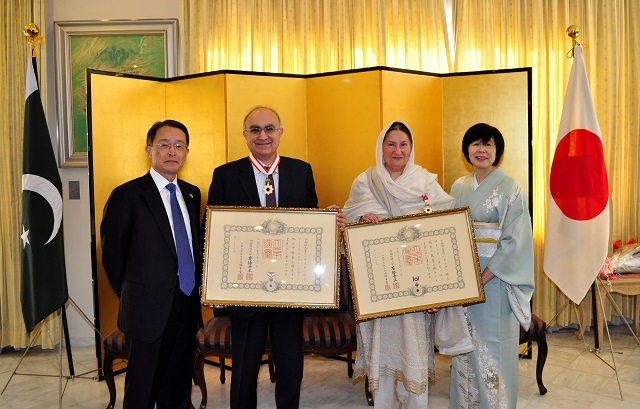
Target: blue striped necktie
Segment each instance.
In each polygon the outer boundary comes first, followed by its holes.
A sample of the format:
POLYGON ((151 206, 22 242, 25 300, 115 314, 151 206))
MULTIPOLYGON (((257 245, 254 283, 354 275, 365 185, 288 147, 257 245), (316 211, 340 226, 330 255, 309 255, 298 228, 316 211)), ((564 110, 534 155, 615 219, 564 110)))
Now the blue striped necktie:
POLYGON ((195 266, 190 246, 186 228, 182 212, 179 206, 176 194, 176 187, 173 183, 169 183, 166 187, 170 193, 170 203, 176 249, 178 260, 178 272, 180 289, 187 295, 190 295, 195 286, 195 266))

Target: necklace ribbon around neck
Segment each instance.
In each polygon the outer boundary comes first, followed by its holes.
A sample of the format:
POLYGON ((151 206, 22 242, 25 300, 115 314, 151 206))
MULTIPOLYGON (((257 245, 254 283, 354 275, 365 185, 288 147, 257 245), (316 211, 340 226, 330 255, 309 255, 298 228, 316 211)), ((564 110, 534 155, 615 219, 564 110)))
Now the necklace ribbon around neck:
POLYGON ((249 159, 255 168, 259 171, 267 175, 272 175, 278 167, 280 162, 280 157, 278 153, 273 161, 270 165, 266 166, 262 164, 262 162, 255 158, 251 152, 249 155, 249 159))

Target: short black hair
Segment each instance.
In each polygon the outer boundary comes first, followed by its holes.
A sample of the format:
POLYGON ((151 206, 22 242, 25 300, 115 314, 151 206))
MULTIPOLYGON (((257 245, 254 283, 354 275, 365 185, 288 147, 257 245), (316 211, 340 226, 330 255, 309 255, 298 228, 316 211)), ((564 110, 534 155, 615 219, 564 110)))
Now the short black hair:
POLYGON ((413 140, 411 132, 407 126, 404 123, 400 122, 393 122, 389 127, 389 128, 385 134, 383 141, 385 140, 387 135, 391 132, 395 130, 401 131, 408 135, 411 144, 413 144, 413 140))
POLYGON ((479 140, 486 144, 493 138, 496 146, 496 157, 492 165, 493 166, 497 166, 504 152, 505 145, 503 136, 498 129, 485 123, 479 123, 470 127, 465 133, 462 142, 462 152, 466 158, 467 162, 471 163, 469 156, 469 146, 476 141, 479 140))
POLYGON ((172 127, 177 128, 183 131, 186 137, 186 141, 187 147, 189 144, 189 133, 187 127, 179 121, 169 119, 162 121, 158 121, 153 124, 149 130, 147 134, 147 146, 151 146, 155 140, 156 134, 159 129, 164 126, 168 126, 172 127))

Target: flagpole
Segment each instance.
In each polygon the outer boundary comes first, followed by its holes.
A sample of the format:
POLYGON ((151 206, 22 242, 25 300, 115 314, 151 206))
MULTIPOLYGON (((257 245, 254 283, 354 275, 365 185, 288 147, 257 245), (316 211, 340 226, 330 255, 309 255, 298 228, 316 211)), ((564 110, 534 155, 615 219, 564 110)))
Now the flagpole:
MULTIPOLYGON (((618 389, 620 393, 620 400, 623 401, 622 388, 618 374, 618 369, 615 358, 615 352, 613 348, 613 343, 606 319, 604 321, 604 328, 606 328, 613 365, 604 360, 599 354, 600 350, 600 337, 598 328, 600 321, 597 314, 601 311, 604 318, 604 302, 601 285, 600 272, 598 272, 594 280, 591 284, 591 289, 592 313, 594 317, 594 348, 591 352, 615 372, 618 389)), ((584 75, 586 75, 584 60, 582 49, 587 47, 587 45, 582 46, 578 43, 577 38, 580 34, 580 29, 577 25, 572 25, 567 28, 567 35, 571 37, 572 43, 571 49, 567 54, 567 58, 574 58, 576 46, 580 45, 579 59, 581 63, 584 75)), ((640 341, 633 332, 626 319, 611 296, 610 292, 604 289, 612 304, 620 315, 631 333, 640 345, 640 341)), ((596 128, 599 134, 598 137, 603 138, 596 120, 596 128)), ((608 195, 607 196, 607 205, 603 211, 608 211, 608 195)), ((603 181, 606 185, 606 169, 603 181)), ((584 79, 587 84, 588 88, 588 80, 584 79)), ((588 93, 589 99, 591 98, 589 91, 588 93)), ((563 109, 563 119, 565 113, 563 109)), ((572 75, 573 77, 573 66, 572 68, 572 75)), ((592 105, 590 109, 594 110, 592 105)), ((607 226, 609 222, 607 217, 607 226)), ((569 81, 571 84, 571 76, 569 81)), ((595 115, 595 111, 591 114, 595 115)), ((608 194, 608 188, 606 192, 608 194)))
MULTIPOLYGON (((567 36, 571 37, 571 49, 566 53, 567 58, 574 58, 576 45, 579 44, 577 39, 580 35, 580 27, 571 24, 566 30, 567 36)), ((595 280, 591 284, 591 314, 595 317, 597 312, 596 305, 596 283, 595 280)), ((600 340, 598 334, 598 320, 594 319, 593 321, 594 333, 594 348, 597 352, 600 348, 600 340)), ((586 322, 581 322, 580 317, 578 317, 578 324, 581 328, 579 332, 583 337, 584 335, 586 322)), ((564 308, 563 306, 554 318, 556 318, 564 308)), ((585 321, 584 316, 581 321, 585 321)))
POLYGON ((595 279, 591 286, 592 298, 592 313, 593 317, 594 337, 594 349, 599 351, 600 347, 599 342, 600 342, 599 337, 599 333, 598 329, 599 325, 599 320, 595 318, 597 315, 597 307, 596 294, 597 288, 595 279))
POLYGON ((567 35, 572 38, 572 47, 570 51, 566 54, 567 58, 573 58, 574 54, 574 49, 575 47, 578 43, 577 38, 580 34, 580 30, 578 26, 574 25, 570 25, 566 30, 567 35))
MULTIPOLYGON (((76 375, 75 372, 72 353, 65 304, 59 308, 62 323, 60 339, 60 347, 62 351, 62 340, 64 334, 64 340, 66 345, 66 349, 69 368, 69 374, 68 379, 73 379, 77 377, 81 377, 94 371, 92 370, 76 375)), ((43 42, 43 38, 40 34, 39 27, 33 23, 29 23, 24 28, 23 32, 31 46, 31 52, 32 62, 37 56, 35 45, 43 42)), ((99 330, 95 326, 74 300, 69 296, 67 296, 67 301, 93 330, 104 340, 105 338, 99 330)), ((60 360, 62 363, 62 353, 60 360)), ((95 376, 90 379, 96 379, 95 376)), ((36 67, 34 64, 34 72, 36 67)), ((36 82, 37 80, 37 72, 36 74, 36 82)), ((42 324, 39 329, 41 331, 42 324)), ((62 369, 61 364, 59 369, 62 369)), ((58 311, 57 309, 54 313, 58 311)), ((32 341, 30 345, 34 342, 32 341)))
MULTIPOLYGON (((58 211, 58 223, 53 225, 53 233, 48 241, 43 246, 33 234, 30 223, 38 218, 24 218, 33 212, 32 207, 25 211, 25 203, 33 204, 23 196, 23 232, 21 236, 23 243, 23 262, 21 298, 26 329, 30 335, 30 342, 0 394, 2 395, 15 375, 50 377, 59 377, 59 391, 58 402, 61 409, 64 389, 70 379, 78 378, 95 371, 100 371, 100 362, 96 369, 77 375, 75 373, 66 313, 66 302, 70 303, 98 335, 104 339, 102 335, 68 294, 62 247, 63 240, 60 228, 62 208, 62 187, 51 144, 38 88, 36 57, 36 44, 43 42, 38 26, 32 23, 25 25, 23 32, 31 46, 27 64, 33 65, 27 69, 27 89, 25 105, 25 141, 32 142, 34 135, 40 138, 37 143, 31 143, 29 151, 35 151, 45 158, 34 161, 32 155, 26 155, 23 161, 22 192, 31 191, 44 196, 55 215, 58 211), (58 375, 28 373, 19 373, 18 369, 37 338, 41 335, 45 320, 55 313, 62 319, 59 328, 59 344, 58 375), (39 244, 41 250, 55 238, 59 242, 54 247, 62 267, 55 272, 50 263, 51 254, 40 253, 34 256, 33 245, 39 244), (64 338, 70 375, 63 375, 63 353, 62 348, 64 338), (44 277, 49 278, 57 273, 53 287, 34 284, 44 277), (54 292, 52 300, 47 299, 44 303, 38 303, 42 298, 46 298, 54 292), (50 175, 42 172, 42 162, 46 165, 50 175), (29 253, 25 263, 25 247, 29 253), (44 297, 32 297, 33 292, 44 297), (32 104, 28 102, 35 95, 32 104), (45 186, 44 190, 40 187, 44 182, 45 186), (40 275, 35 277, 34 270, 40 275), (28 223, 25 231, 25 219, 28 223), (27 115, 32 112, 33 118, 27 115), (51 309, 52 303, 56 308, 51 309)), ((97 376, 85 377, 95 380, 97 376)))
MULTIPOLYGON (((580 34, 580 28, 576 25, 570 25, 566 30, 567 35, 572 39, 572 46, 569 52, 566 53, 567 58, 573 58, 575 48, 578 43, 577 38, 580 34)), ((600 348, 600 343, 598 329, 599 324, 597 319, 593 319, 594 335, 594 348, 597 352, 600 348)), ((592 296, 592 314, 595 318, 597 316, 596 297, 596 283, 595 279, 591 286, 592 296)), ((585 325, 585 323, 579 323, 579 325, 585 325)), ((584 332, 584 328, 582 331, 584 332)))
MULTIPOLYGON (((64 337, 68 363, 69 369, 69 376, 73 379, 75 376, 75 372, 72 353, 70 342, 70 337, 69 333, 67 316, 66 312, 66 308, 62 307, 61 310, 62 329, 64 337)), ((63 337, 61 334, 60 341, 62 342, 63 337)), ((60 348, 62 352, 62 344, 60 348)), ((59 366, 62 367, 62 365, 59 366)))

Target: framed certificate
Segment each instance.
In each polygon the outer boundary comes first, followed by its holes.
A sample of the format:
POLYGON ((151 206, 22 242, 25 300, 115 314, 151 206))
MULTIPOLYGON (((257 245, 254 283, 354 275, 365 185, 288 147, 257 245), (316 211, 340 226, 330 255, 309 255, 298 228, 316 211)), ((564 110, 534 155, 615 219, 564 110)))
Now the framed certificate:
POLYGON ((357 321, 435 308, 484 302, 484 292, 481 280, 479 263, 469 208, 465 207, 431 213, 388 218, 377 224, 363 223, 351 223, 346 226, 345 235, 349 268, 357 321))
POLYGON ((339 296, 338 245, 339 241, 335 210, 317 209, 247 207, 208 206, 205 213, 206 221, 202 303, 206 305, 290 307, 319 308, 337 308, 339 296))

